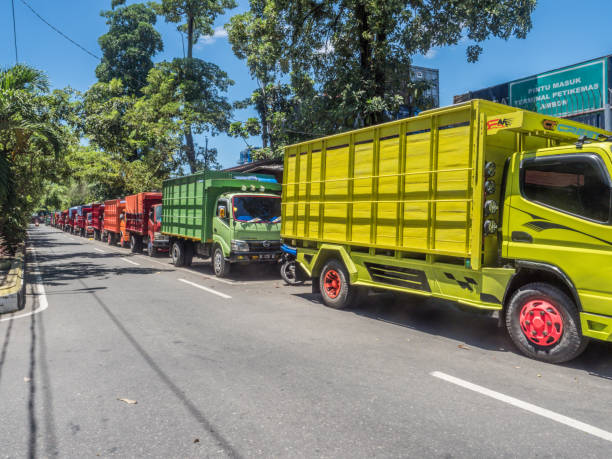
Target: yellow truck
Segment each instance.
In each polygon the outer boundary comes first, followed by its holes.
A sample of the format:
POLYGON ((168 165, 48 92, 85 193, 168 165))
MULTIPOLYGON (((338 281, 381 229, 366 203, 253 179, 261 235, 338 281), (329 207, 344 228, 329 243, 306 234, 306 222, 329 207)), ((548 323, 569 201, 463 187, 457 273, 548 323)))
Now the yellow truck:
POLYGON ((313 282, 313 290, 321 293, 325 305, 340 309, 351 305, 365 288, 374 288, 437 297, 484 310, 498 311, 515 345, 529 357, 555 363, 571 360, 584 350, 590 338, 612 342, 612 220, 611 209, 612 133, 576 122, 556 118, 476 99, 459 105, 427 111, 414 117, 289 146, 285 151, 281 237, 297 248, 297 261, 313 282))

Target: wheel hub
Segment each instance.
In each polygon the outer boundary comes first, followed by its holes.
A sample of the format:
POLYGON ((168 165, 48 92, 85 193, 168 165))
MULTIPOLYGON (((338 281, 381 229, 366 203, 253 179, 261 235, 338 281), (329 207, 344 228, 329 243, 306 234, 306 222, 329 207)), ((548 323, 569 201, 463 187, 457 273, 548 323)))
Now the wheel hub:
POLYGON ((337 271, 333 270, 328 270, 324 277, 324 287, 326 295, 331 299, 335 299, 339 294, 341 290, 341 280, 339 275, 337 271))
POLYGON ((551 303, 545 300, 533 300, 526 303, 521 310, 519 319, 521 328, 525 336, 532 342, 541 346, 551 346, 559 342, 563 332, 563 319, 557 308, 551 303))

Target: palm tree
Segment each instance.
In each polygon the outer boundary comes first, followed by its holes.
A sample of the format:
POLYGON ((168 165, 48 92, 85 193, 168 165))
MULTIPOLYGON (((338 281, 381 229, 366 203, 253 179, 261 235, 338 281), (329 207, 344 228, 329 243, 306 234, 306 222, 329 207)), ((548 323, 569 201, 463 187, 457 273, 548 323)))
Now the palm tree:
POLYGON ((7 69, 0 69, 0 237, 4 236, 10 244, 23 235, 23 228, 25 217, 23 206, 18 205, 19 195, 14 169, 22 155, 30 155, 31 159, 38 155, 59 155, 63 147, 63 142, 59 126, 49 116, 45 95, 49 89, 48 79, 43 72, 25 65, 18 65, 7 69))

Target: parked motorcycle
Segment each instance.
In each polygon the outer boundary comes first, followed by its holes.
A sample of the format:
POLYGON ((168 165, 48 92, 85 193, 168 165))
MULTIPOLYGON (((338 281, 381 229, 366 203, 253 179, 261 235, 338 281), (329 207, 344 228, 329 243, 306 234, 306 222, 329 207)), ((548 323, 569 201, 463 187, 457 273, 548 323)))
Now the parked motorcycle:
POLYGON ((303 284, 305 280, 303 274, 297 264, 296 261, 297 249, 282 243, 281 248, 282 253, 279 261, 281 264, 280 272, 281 276, 286 283, 290 285, 298 285, 303 284))

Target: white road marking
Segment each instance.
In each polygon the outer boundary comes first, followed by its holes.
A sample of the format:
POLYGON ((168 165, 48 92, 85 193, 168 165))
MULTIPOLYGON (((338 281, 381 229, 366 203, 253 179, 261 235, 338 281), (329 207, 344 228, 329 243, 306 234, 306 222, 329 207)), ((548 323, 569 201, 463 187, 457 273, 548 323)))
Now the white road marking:
POLYGON ((123 257, 121 258, 124 262, 125 261, 134 265, 138 265, 139 267, 140 263, 135 262, 123 257))
POLYGON ((226 299, 231 299, 232 297, 223 293, 214 290, 209 288, 192 282, 185 279, 179 278, 178 280, 184 283, 188 284, 205 291, 219 296, 226 299))
POLYGON ((8 321, 26 317, 36 314, 45 310, 48 308, 48 303, 44 286, 42 279, 40 275, 39 267, 38 262, 36 255, 36 251, 33 245, 30 247, 33 257, 34 264, 36 268, 34 288, 34 291, 37 297, 39 307, 32 311, 26 313, 14 315, 1 319, 0 318, 0 322, 8 321))
POLYGON ((146 257, 143 255, 138 255, 144 258, 149 262, 158 264, 166 267, 170 267, 176 270, 180 270, 186 272, 190 274, 194 274, 205 278, 223 283, 230 285, 234 285, 244 283, 242 282, 237 282, 219 278, 215 276, 207 275, 203 273, 196 271, 180 267, 176 267, 169 263, 165 263, 150 259, 150 257, 146 257))
POLYGON ((102 253, 106 253, 105 251, 97 248, 94 248, 94 250, 95 250, 102 253))
POLYGON ((605 440, 612 442, 612 433, 598 428, 574 419, 540 407, 472 383, 446 374, 438 371, 433 371, 430 375, 467 389, 495 399, 530 412, 544 417, 586 433, 605 440))

